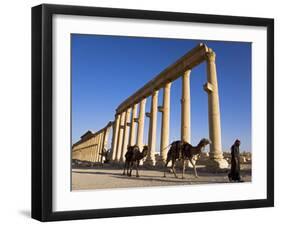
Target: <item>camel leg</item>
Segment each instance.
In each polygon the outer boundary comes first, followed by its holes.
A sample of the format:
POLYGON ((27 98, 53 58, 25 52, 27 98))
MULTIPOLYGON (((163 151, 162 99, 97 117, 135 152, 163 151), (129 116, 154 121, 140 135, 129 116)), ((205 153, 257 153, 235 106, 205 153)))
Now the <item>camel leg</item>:
POLYGON ((189 159, 189 160, 191 163, 193 167, 194 171, 195 177, 198 178, 198 176, 196 168, 196 163, 193 162, 192 159, 189 159))
POLYGON ((139 160, 136 164, 136 177, 139 177, 138 166, 139 168, 139 160))
POLYGON ((166 163, 164 167, 164 177, 166 177, 166 172, 168 168, 169 167, 167 167, 169 162, 171 161, 169 160, 171 159, 167 158, 166 163))
POLYGON ((129 176, 130 164, 129 160, 127 163, 127 169, 126 167, 127 172, 127 176, 129 176))
POLYGON ((186 160, 182 159, 182 179, 184 179, 185 167, 185 161, 186 160))
POLYGON ((127 166, 127 161, 125 161, 123 173, 124 176, 125 174, 125 173, 127 166))
POLYGON ((129 176, 133 175, 132 174, 132 173, 134 162, 131 162, 130 167, 130 171, 129 176))
POLYGON ((175 171, 175 160, 172 160, 172 170, 175 177, 178 178, 178 177, 175 171))

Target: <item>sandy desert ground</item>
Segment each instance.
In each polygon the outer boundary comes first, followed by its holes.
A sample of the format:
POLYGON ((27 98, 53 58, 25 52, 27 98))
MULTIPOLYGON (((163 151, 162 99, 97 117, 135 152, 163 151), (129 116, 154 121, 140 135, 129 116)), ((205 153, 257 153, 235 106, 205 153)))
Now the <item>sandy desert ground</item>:
MULTIPOLYGON (((114 168, 110 166, 103 166, 105 167, 85 168, 78 168, 72 169, 72 190, 89 189, 123 188, 134 187, 162 186, 189 185, 201 184, 222 183, 230 183, 227 176, 228 172, 227 171, 218 173, 210 172, 203 168, 198 168, 198 172, 199 178, 195 178, 193 173, 193 169, 189 168, 186 170, 185 179, 181 179, 180 169, 177 171, 179 178, 175 178, 172 173, 168 173, 166 178, 163 177, 163 169, 139 169, 140 177, 137 178, 135 175, 135 171, 133 171, 133 175, 130 177, 122 175, 122 168, 114 168)), ((251 164, 243 164, 241 167, 241 172, 242 178, 246 183, 251 181, 251 164)))

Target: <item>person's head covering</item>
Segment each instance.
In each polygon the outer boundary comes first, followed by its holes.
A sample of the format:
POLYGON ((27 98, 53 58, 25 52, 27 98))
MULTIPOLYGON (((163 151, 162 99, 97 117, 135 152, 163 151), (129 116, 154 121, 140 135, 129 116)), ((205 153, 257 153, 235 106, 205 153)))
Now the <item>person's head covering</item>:
POLYGON ((240 145, 240 143, 241 143, 239 139, 236 139, 235 142, 236 145, 240 145))

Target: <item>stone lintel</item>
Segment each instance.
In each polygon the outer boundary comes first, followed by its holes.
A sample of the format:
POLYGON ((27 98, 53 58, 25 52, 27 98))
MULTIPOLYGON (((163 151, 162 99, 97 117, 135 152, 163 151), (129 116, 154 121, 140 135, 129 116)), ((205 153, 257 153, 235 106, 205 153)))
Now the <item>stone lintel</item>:
POLYGON ((174 63, 168 67, 159 74, 145 85, 124 101, 117 107, 116 112, 117 114, 122 112, 129 107, 141 101, 141 99, 145 98, 151 95, 156 90, 163 88, 167 83, 175 80, 183 74, 186 70, 191 69, 206 60, 206 53, 208 52, 208 48, 205 44, 200 44, 194 48, 183 56, 174 63))

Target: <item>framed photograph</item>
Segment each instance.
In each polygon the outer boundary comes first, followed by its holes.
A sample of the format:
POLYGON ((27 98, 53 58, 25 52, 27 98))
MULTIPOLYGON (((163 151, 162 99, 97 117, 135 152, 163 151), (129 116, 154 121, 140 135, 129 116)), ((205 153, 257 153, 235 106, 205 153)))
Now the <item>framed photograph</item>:
POLYGON ((274 206, 274 19, 152 11, 43 4, 32 8, 32 218, 42 221, 113 217, 264 207, 274 206))

